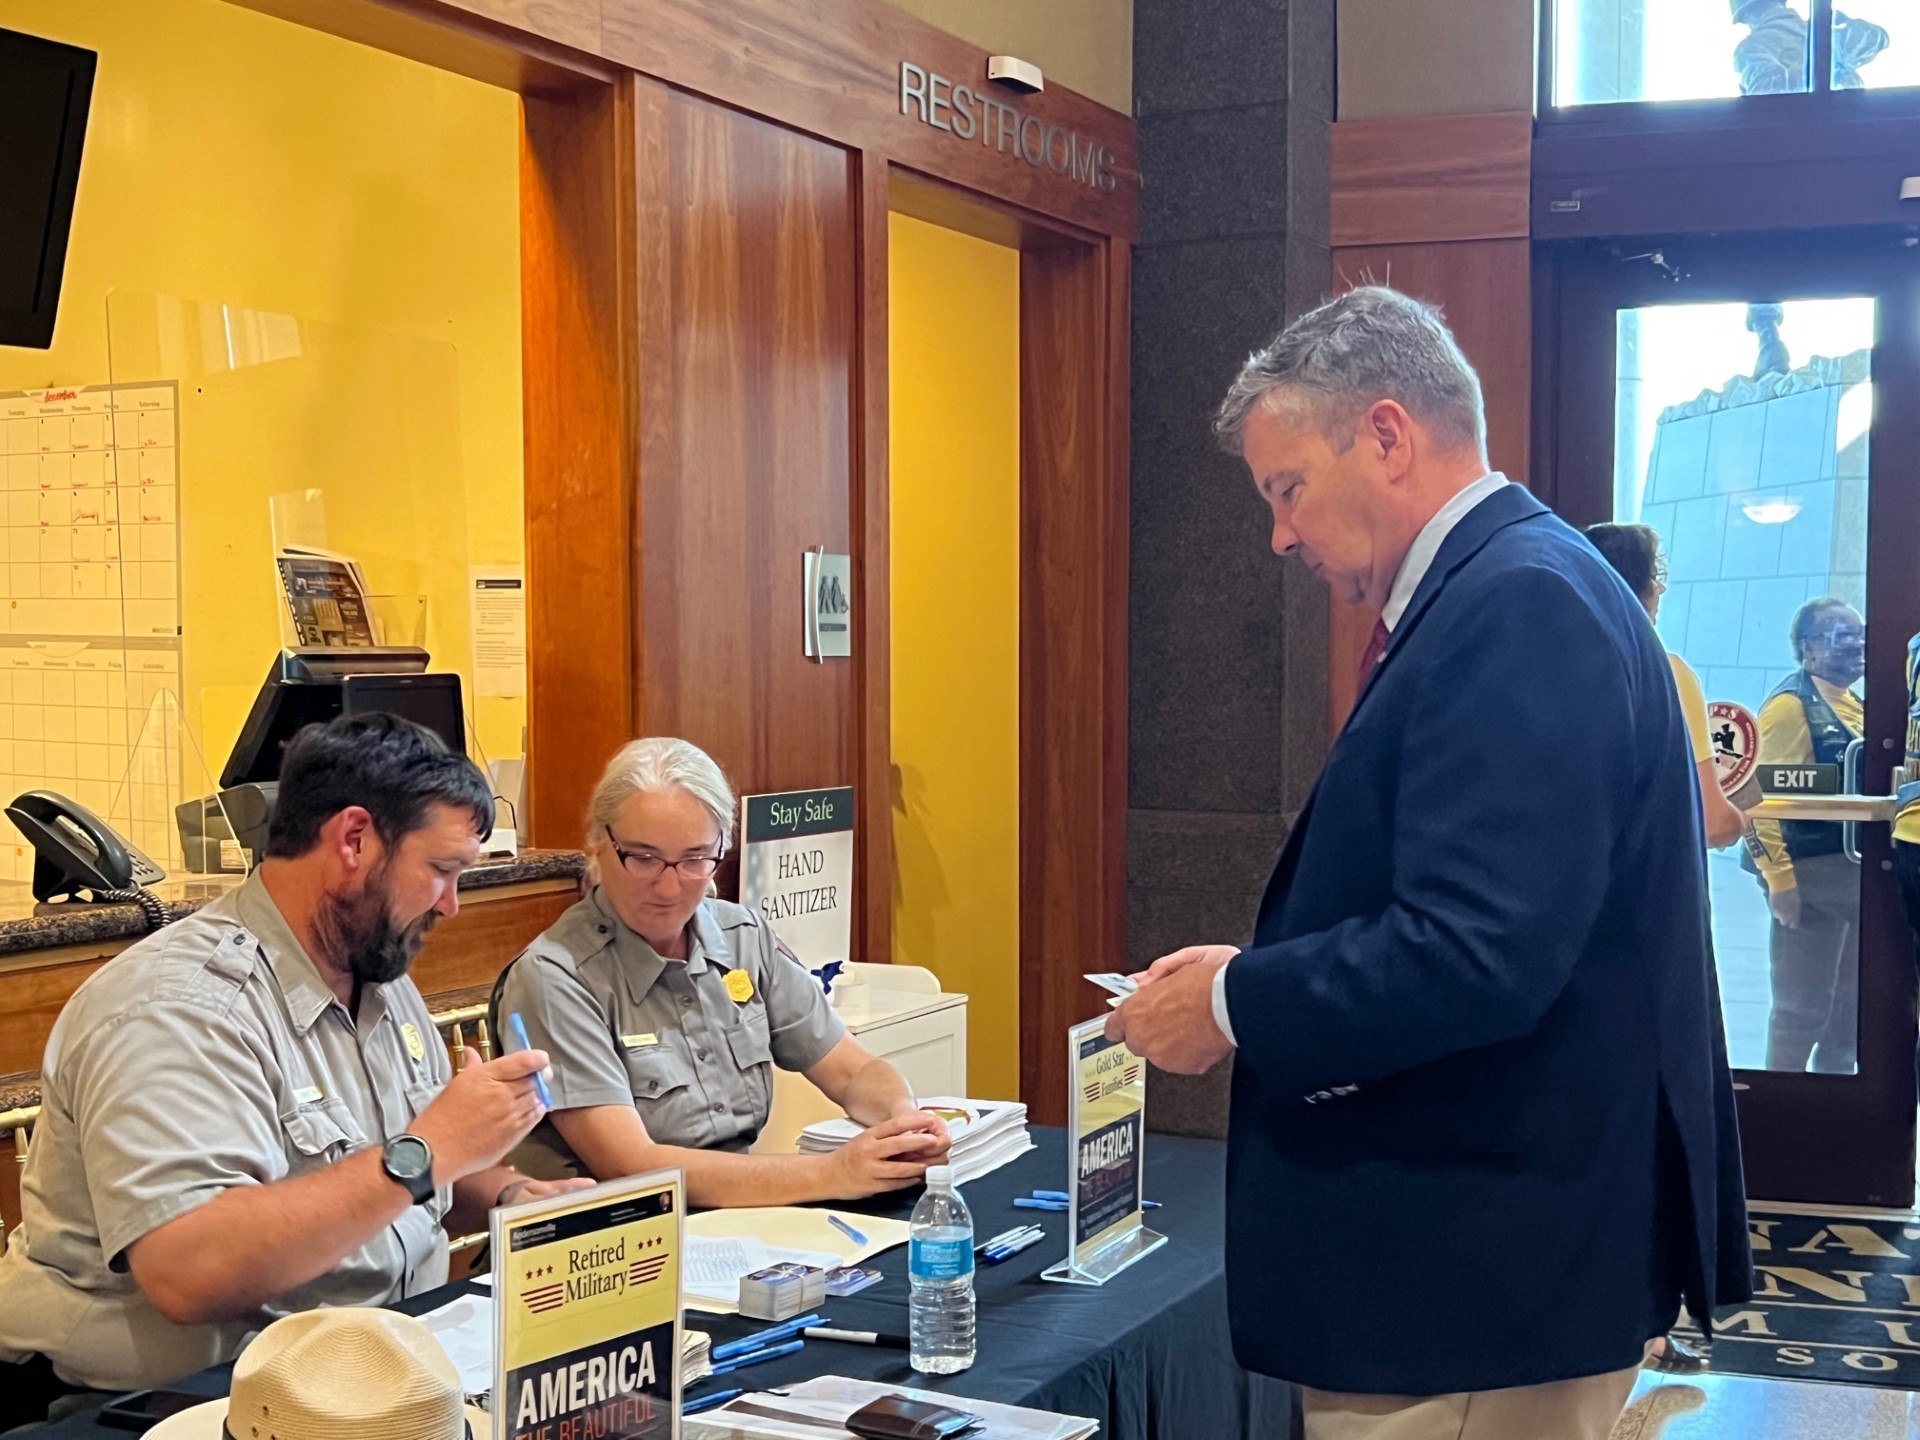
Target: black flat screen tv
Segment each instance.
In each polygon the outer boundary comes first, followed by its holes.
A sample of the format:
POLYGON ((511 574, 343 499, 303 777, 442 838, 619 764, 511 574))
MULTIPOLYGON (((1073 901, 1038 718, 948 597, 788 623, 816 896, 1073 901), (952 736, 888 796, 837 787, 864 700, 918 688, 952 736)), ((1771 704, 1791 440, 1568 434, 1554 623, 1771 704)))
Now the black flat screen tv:
POLYGON ((78 184, 82 151, 97 63, 95 52, 0 28, 0 344, 45 349, 51 346, 78 184))

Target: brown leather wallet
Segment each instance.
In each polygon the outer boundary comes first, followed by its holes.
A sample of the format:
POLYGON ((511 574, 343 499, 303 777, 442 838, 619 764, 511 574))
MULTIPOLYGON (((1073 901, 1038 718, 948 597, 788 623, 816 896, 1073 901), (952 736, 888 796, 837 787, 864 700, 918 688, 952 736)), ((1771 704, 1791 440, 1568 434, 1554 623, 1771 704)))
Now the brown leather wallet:
POLYGON ((888 1395, 872 1402, 846 1418, 845 1428, 865 1440, 937 1440, 965 1434, 983 1423, 982 1416, 898 1395, 888 1395))

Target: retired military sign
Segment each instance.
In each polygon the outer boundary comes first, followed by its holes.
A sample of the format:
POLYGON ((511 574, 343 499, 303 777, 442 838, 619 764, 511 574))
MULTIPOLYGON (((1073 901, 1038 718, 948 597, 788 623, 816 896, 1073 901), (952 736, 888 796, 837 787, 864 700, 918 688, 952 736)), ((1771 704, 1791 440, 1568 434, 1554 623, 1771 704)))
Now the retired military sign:
POLYGON ((682 1188, 678 1170, 616 1182, 494 1212, 491 1228, 496 1326, 496 1358, 492 1408, 494 1440, 668 1440, 678 1434, 682 1188))

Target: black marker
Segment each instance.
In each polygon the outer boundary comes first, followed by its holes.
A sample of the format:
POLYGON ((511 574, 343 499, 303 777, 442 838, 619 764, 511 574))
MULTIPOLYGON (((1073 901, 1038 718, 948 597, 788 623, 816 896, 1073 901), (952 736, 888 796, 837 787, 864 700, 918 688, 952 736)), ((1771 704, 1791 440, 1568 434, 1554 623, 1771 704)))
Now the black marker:
POLYGON ((815 1326, 811 1326, 802 1330, 802 1335, 809 1339, 827 1340, 904 1350, 910 1350, 910 1341, 907 1336, 865 1331, 847 1330, 815 1326))

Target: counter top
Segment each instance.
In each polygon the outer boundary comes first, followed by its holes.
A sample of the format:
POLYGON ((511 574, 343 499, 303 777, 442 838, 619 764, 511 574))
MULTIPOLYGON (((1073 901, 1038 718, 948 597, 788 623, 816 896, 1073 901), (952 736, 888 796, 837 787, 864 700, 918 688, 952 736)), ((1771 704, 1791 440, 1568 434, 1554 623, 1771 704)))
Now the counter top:
MULTIPOLYGON (((136 937, 148 929, 141 909, 132 903, 37 903, 25 882, 0 882, 0 956, 65 946, 91 944, 136 937)), ((484 862, 463 873, 459 883, 462 891, 548 880, 575 880, 584 872, 584 855, 573 850, 525 849, 516 857, 484 862)), ((177 914, 188 914, 233 890, 243 879, 239 875, 199 876, 163 881, 150 888, 177 914)))

